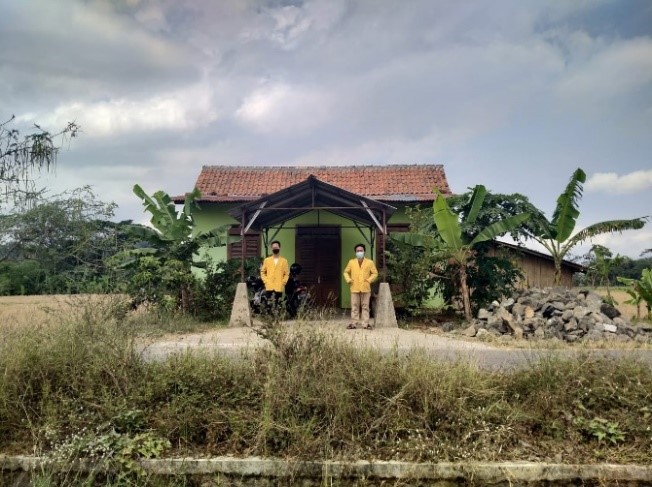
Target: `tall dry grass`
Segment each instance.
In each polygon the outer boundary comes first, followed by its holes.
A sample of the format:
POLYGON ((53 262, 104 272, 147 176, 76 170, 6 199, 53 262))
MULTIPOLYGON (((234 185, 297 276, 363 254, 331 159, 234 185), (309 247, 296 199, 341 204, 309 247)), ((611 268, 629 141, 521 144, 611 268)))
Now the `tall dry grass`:
POLYGON ((652 371, 649 365, 627 360, 565 359, 553 358, 532 364, 529 369, 510 373, 480 370, 468 362, 435 361, 416 350, 408 355, 358 348, 311 328, 299 326, 290 331, 278 326, 269 336, 274 345, 236 360, 215 354, 182 353, 160 362, 146 362, 135 347, 133 326, 109 305, 104 309, 97 305, 73 312, 68 320, 52 326, 0 331, 0 453, 52 452, 65 448, 79 455, 86 454, 110 438, 108 449, 128 445, 142 434, 171 442, 170 455, 256 455, 314 459, 393 459, 423 461, 492 460, 551 460, 561 453, 563 462, 644 462, 652 458, 652 371))

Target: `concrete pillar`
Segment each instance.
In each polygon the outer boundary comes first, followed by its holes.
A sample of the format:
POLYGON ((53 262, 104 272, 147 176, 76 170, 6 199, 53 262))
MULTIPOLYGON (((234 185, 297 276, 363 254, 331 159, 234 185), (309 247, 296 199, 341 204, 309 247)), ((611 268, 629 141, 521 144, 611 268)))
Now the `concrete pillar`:
POLYGON ((384 282, 379 284, 379 290, 376 302, 375 311, 375 327, 380 328, 397 328, 398 326, 394 307, 390 289, 389 283, 384 282))
POLYGON ((236 292, 233 304, 229 323, 228 327, 243 327, 252 325, 251 312, 249 304, 249 300, 246 283, 242 282, 237 284, 236 292))

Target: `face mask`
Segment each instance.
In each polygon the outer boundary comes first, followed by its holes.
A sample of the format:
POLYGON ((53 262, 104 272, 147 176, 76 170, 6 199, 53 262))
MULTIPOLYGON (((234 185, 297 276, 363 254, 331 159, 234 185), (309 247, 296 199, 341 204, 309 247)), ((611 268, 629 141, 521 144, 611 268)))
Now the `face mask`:
POLYGON ((362 251, 358 251, 357 253, 356 251, 356 256, 358 259, 362 259, 364 256, 364 252, 362 251))
POLYGON ((278 255, 280 251, 280 249, 272 249, 273 254, 278 255))

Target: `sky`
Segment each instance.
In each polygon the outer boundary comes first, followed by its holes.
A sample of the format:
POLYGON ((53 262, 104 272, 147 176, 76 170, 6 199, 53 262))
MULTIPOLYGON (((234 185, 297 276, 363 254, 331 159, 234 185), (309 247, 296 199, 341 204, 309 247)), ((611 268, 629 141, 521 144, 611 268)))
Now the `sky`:
MULTIPOLYGON (((652 2, 648 0, 474 0, 58 0, 0 0, 0 119, 16 115, 15 127, 27 132, 34 122, 54 133, 73 120, 83 128, 80 136, 64 143, 55 172, 38 180, 53 193, 90 184, 100 199, 118 203, 115 219, 148 220, 131 188, 137 183, 150 193, 161 189, 172 195, 190 192, 203 165, 334 165, 443 164, 452 191, 459 194, 480 183, 495 193, 522 193, 549 216, 575 168, 582 167, 587 175, 577 229, 600 221, 652 215, 652 2)), ((633 258, 652 246, 652 222, 641 230, 598 237, 591 241, 633 258)), ((588 244, 575 250, 576 255, 588 249, 588 244)))

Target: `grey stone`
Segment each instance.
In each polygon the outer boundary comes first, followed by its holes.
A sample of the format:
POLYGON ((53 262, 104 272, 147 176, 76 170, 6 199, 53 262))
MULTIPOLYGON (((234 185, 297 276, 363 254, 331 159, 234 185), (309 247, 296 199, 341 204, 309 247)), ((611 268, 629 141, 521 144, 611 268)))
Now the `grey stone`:
POLYGON ((560 311, 564 311, 566 309, 566 305, 563 302, 559 301, 555 301, 551 302, 551 304, 554 308, 560 311))
POLYGON ((511 310, 512 311, 512 315, 518 320, 518 319, 523 317, 525 308, 527 308, 525 306, 519 303, 514 303, 511 310))
POLYGON ((478 311, 477 319, 487 320, 490 316, 490 314, 488 310, 484 308, 480 308, 478 311))
POLYGON ((594 330, 598 332, 604 332, 605 330, 605 325, 601 323, 594 323, 594 325, 590 328, 593 330, 594 330))
POLYGON ((616 333, 617 329, 617 325, 603 324, 602 325, 605 332, 614 333, 616 333))
POLYGON ((458 324, 457 323, 448 321, 441 324, 441 327, 444 332, 450 332, 458 328, 458 324))
POLYGON ((611 319, 621 316, 621 314, 619 310, 612 305, 607 303, 603 303, 600 307, 600 311, 606 315, 611 319))
POLYGON ((475 337, 477 333, 477 331, 474 325, 470 325, 470 326, 462 331, 462 334, 468 337, 475 337))
POLYGON ((627 324, 627 322, 623 319, 619 317, 615 317, 617 318, 613 318, 613 324, 617 326, 622 326, 627 324))
POLYGON ((543 327, 540 327, 535 330, 534 335, 536 338, 543 339, 545 336, 545 332, 543 327))
POLYGON ((561 317, 564 321, 568 321, 573 318, 573 310, 571 309, 567 309, 569 310, 565 310, 562 314, 561 317))
POLYGON ((589 308, 582 306, 577 306, 573 311, 573 316, 578 320, 579 320, 590 312, 589 308))
POLYGON ((597 323, 604 323, 605 320, 604 320, 603 316, 606 316, 601 313, 592 312, 588 315, 597 323))
POLYGON ((515 303, 515 300, 512 298, 507 298, 500 303, 501 306, 508 309, 515 303))
POLYGON ((491 334, 488 330, 483 328, 479 328, 476 333, 476 338, 480 339, 485 338, 487 338, 491 336, 491 334))
POLYGON ((602 340, 602 333, 596 330, 589 330, 589 331, 584 337, 585 340, 592 341, 597 341, 602 340))
POLYGON ((585 331, 587 331, 596 323, 587 315, 579 319, 578 326, 585 331))
POLYGON ((580 337, 576 335, 575 335, 567 334, 569 335, 565 335, 564 338, 566 341, 571 343, 576 341, 579 340, 580 337))
POLYGON ((564 324, 564 330, 568 332, 568 331, 572 331, 577 329, 578 328, 578 324, 576 320, 573 318, 571 318, 568 322, 564 324))

